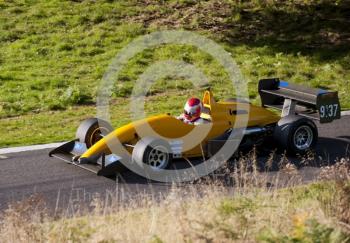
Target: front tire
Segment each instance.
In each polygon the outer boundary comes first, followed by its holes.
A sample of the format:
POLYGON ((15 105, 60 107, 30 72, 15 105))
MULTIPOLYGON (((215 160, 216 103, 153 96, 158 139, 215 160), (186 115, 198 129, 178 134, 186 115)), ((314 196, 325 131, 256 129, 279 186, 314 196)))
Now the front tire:
POLYGON ((171 162, 173 157, 171 152, 171 148, 168 142, 158 138, 151 137, 147 137, 138 141, 135 146, 132 153, 132 160, 142 167, 144 163, 145 164, 149 165, 153 171, 159 171, 165 169, 169 166, 171 162))
POLYGON ((100 119, 94 118, 90 118, 85 120, 79 125, 79 126, 76 133, 76 138, 78 138, 80 142, 85 143, 87 148, 89 148, 97 142, 104 136, 113 131, 113 127, 106 121, 100 119))
POLYGON ((304 154, 308 151, 315 147, 318 139, 318 132, 315 123, 311 120, 304 117, 296 116, 287 116, 281 119, 276 126, 274 133, 274 138, 278 145, 288 153, 293 155, 300 154, 304 154))

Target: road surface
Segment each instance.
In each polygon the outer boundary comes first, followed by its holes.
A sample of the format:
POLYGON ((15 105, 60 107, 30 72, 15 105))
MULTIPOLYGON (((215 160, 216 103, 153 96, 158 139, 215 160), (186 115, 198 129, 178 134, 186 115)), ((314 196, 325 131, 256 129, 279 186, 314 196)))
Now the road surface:
MULTIPOLYGON (((10 203, 22 200, 33 194, 39 195, 47 202, 47 206, 54 211, 67 210, 73 209, 78 204, 89 204, 94 197, 100 197, 104 199, 109 197, 116 196, 116 190, 118 193, 118 197, 122 200, 132 200, 132 198, 151 193, 158 195, 163 192, 166 193, 171 186, 161 183, 150 182, 130 172, 123 175, 123 180, 117 180, 103 177, 99 177, 89 172, 63 162, 55 158, 48 157, 49 148, 41 150, 20 152, 0 155, 0 211, 6 209, 10 203)), ((349 156, 350 144, 350 116, 346 116, 341 119, 330 124, 319 126, 319 140, 316 159, 331 163, 338 158, 349 156)), ((316 178, 319 170, 317 166, 313 167, 308 166, 300 169, 300 173, 304 182, 312 181, 316 178)), ((290 158, 296 162, 297 158, 290 158)), ((272 175, 277 172, 268 172, 272 175)))

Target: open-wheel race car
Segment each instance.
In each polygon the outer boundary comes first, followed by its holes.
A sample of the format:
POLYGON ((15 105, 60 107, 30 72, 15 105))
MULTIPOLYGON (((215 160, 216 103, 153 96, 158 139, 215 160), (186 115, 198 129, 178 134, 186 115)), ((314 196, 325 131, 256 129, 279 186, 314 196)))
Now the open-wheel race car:
POLYGON ((247 101, 234 98, 216 102, 211 91, 205 91, 203 98, 203 110, 201 116, 208 123, 200 125, 187 124, 168 114, 157 115, 133 122, 116 129, 112 128, 107 122, 93 117, 82 122, 77 130, 75 139, 51 151, 48 155, 53 156, 75 165, 94 172, 100 175, 110 175, 125 167, 120 162, 122 158, 129 157, 132 162, 145 163, 155 170, 160 171, 167 168, 177 158, 209 157, 216 153, 234 130, 239 128, 243 137, 238 147, 251 146, 259 143, 263 145, 266 138, 273 138, 278 146, 287 152, 293 154, 301 154, 313 148, 317 142, 318 136, 317 127, 313 120, 317 120, 321 123, 327 123, 340 118, 341 111, 337 92, 328 91, 321 89, 310 88, 293 84, 275 78, 260 80, 258 88, 262 106, 252 105, 247 101), (196 127, 200 129, 196 136, 201 139, 182 139, 196 127), (239 126, 239 118, 245 116, 248 122, 239 126), (280 115, 270 110, 270 108, 282 110, 280 115), (150 132, 148 128, 154 131, 159 137, 150 132), (113 150, 109 148, 112 143, 113 150), (201 132, 202 127, 205 132, 201 132))

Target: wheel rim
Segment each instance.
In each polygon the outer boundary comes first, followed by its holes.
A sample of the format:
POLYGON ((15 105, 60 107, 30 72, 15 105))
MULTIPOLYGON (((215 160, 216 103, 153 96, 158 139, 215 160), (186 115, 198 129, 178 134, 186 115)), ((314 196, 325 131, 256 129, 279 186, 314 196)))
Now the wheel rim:
POLYGON ((109 130, 107 128, 103 127, 97 127, 91 134, 89 141, 90 142, 90 146, 94 145, 97 142, 103 138, 103 134, 107 134, 109 130))
POLYGON ((167 163, 169 158, 169 153, 168 155, 167 150, 164 146, 158 145, 159 146, 152 147, 152 149, 149 154, 148 159, 148 161, 147 161, 150 166, 155 169, 163 169, 167 163))
POLYGON ((305 125, 300 127, 296 130, 296 131, 294 135, 294 144, 298 150, 305 150, 310 148, 312 144, 313 140, 313 132, 311 128, 309 126, 305 125))

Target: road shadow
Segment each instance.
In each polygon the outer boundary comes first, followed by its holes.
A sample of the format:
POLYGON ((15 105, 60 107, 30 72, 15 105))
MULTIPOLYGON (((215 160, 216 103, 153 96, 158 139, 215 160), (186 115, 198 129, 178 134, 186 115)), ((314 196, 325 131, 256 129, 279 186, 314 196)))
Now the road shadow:
MULTIPOLYGON (((246 170, 253 170, 255 165, 258 172, 262 173, 267 172, 277 172, 287 164, 292 164, 296 166, 296 168, 300 169, 304 167, 320 167, 334 164, 342 158, 350 156, 350 142, 344 139, 344 137, 340 138, 331 138, 319 137, 318 144, 314 151, 311 151, 304 155, 291 156, 287 155, 282 151, 276 150, 274 146, 263 147, 247 151, 241 151, 238 156, 225 163, 224 168, 221 168, 216 171, 209 173, 209 176, 216 177, 217 174, 229 173, 236 169, 237 169, 237 164, 242 163, 246 163, 246 170)), ((111 177, 111 179, 119 181, 120 183, 131 184, 145 184, 160 183, 145 178, 130 171, 121 172, 117 177, 111 177)), ((184 169, 192 169, 195 174, 194 166, 203 163, 203 159, 193 159, 189 161, 182 159, 174 161, 169 170, 184 169)))

